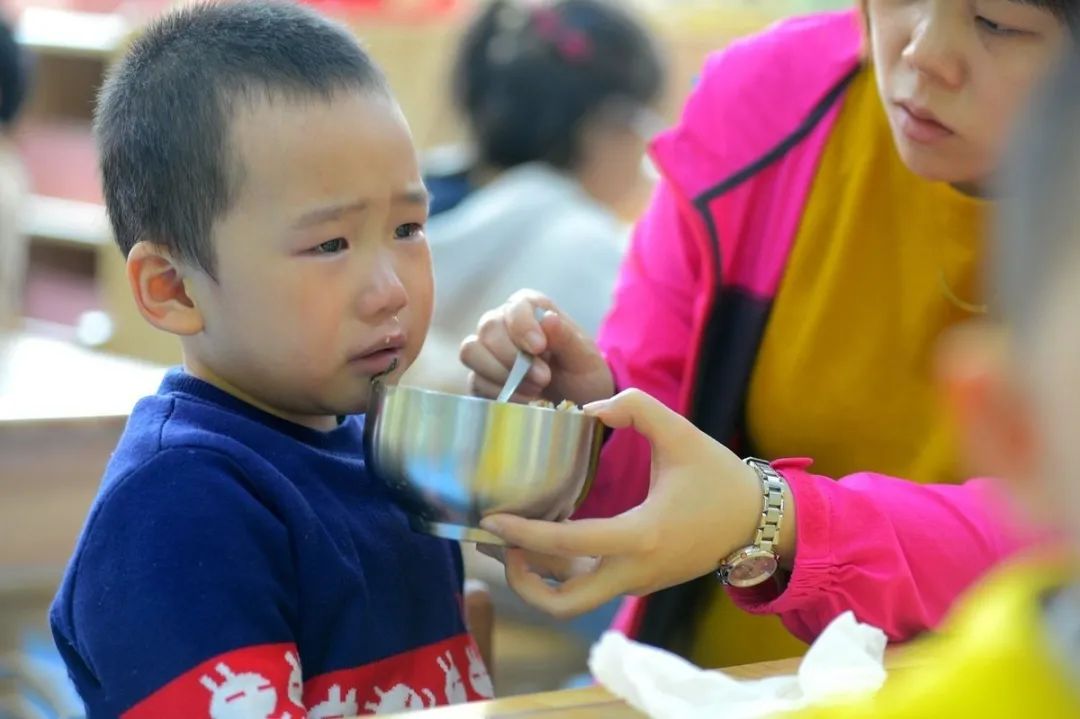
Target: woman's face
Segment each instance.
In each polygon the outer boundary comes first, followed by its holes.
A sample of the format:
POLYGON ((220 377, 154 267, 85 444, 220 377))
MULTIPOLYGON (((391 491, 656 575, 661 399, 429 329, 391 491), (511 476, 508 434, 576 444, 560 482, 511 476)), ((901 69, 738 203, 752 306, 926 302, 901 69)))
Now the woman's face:
POLYGON ((868 21, 872 57, 878 85, 899 154, 910 169, 928 179, 961 185, 982 183, 996 170, 1015 122, 1030 96, 1071 38, 1064 23, 1049 10, 1021 0, 865 0, 864 5, 868 21))

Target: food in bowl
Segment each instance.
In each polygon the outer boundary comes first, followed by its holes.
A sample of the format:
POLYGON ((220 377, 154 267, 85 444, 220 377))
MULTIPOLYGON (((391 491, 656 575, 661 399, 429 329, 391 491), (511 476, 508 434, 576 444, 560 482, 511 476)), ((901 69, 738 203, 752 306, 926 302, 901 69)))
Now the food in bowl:
POLYGON ((573 411, 582 412, 581 408, 575 403, 569 400, 564 400, 557 405, 550 401, 545 399, 540 399, 529 402, 528 406, 543 408, 548 409, 553 409, 557 411, 573 411))

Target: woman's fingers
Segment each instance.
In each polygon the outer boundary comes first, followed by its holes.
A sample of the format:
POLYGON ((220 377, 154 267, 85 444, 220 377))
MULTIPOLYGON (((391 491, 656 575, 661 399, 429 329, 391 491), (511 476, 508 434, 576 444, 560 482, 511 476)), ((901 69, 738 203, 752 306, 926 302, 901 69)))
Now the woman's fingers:
POLYGON ((557 522, 526 519, 511 515, 492 515, 482 520, 481 527, 498 536, 512 546, 521 548, 540 554, 565 557, 604 556, 649 551, 655 543, 655 532, 641 521, 641 513, 636 509, 612 518, 557 522))
MULTIPOLYGON (((511 350, 510 360, 505 360, 500 354, 506 347, 494 348, 476 335, 467 338, 462 344, 459 354, 462 364, 467 368, 480 380, 478 387, 486 388, 496 387, 500 388, 505 382, 516 355, 516 350, 511 350)), ((551 368, 543 358, 535 357, 530 371, 521 387, 521 394, 533 396, 539 395, 551 381, 551 368)), ((498 389, 492 393, 478 392, 483 396, 497 396, 498 389)), ((496 338, 490 341, 497 345, 504 345, 502 341, 496 338)))
POLYGON ((526 602, 556 617, 565 618, 575 616, 601 606, 612 598, 627 591, 627 563, 617 560, 597 561, 589 566, 579 566, 578 571, 561 583, 548 581, 529 563, 529 555, 522 550, 512 549, 506 552, 506 577, 509 585, 526 602))
POLYGON ((615 429, 632 427, 646 438, 655 448, 664 449, 678 444, 690 433, 698 431, 689 421, 650 395, 637 389, 628 389, 609 399, 589 404, 584 408, 585 412, 600 419, 606 425, 615 429))

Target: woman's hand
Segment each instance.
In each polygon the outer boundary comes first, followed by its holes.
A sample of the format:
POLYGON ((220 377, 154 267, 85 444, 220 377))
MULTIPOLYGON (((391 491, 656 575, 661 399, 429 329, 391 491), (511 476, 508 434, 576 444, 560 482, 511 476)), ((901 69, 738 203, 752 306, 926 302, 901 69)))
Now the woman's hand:
MULTIPOLYGON (((762 511, 762 485, 755 471, 742 462, 739 457, 650 396, 634 389, 585 408, 612 428, 632 427, 648 439, 652 447, 652 473, 649 495, 641 505, 614 518, 555 523, 496 514, 484 519, 481 526, 505 540, 511 547, 503 555, 508 583, 526 602, 557 616, 572 616, 594 608, 621 594, 643 595, 702 576, 718 568, 730 553, 752 543, 762 511)), ((781 556, 793 548, 794 504, 787 496, 781 556)))
POLYGON ((461 346, 461 360, 470 371, 470 386, 475 395, 495 398, 508 375, 519 348, 538 356, 517 393, 516 398, 525 402, 541 398, 556 402, 566 399, 581 405, 610 397, 614 392, 614 383, 610 369, 595 343, 567 316, 561 313, 550 299, 535 291, 523 290, 516 293, 503 305, 484 314, 480 321, 477 333, 467 338, 461 346), (537 321, 535 314, 537 307, 546 311, 541 320, 537 321))

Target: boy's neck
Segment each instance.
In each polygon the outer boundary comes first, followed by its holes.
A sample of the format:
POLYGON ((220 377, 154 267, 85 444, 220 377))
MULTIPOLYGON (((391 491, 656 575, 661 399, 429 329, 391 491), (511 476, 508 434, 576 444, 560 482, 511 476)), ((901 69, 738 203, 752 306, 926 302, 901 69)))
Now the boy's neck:
POLYGON ((250 405, 262 411, 293 423, 323 432, 332 430, 338 426, 339 422, 337 417, 332 415, 308 415, 286 412, 262 401, 241 389, 196 359, 184 354, 183 365, 185 372, 250 405))

